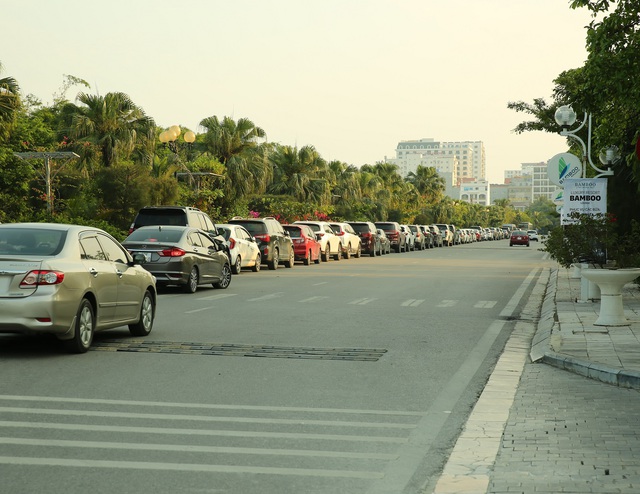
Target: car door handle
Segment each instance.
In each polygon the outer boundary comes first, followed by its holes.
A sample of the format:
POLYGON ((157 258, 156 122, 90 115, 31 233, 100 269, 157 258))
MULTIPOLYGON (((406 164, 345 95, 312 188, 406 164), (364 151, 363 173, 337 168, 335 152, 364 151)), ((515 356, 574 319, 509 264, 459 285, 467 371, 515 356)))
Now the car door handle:
POLYGON ((98 276, 98 271, 94 268, 90 268, 89 271, 90 273, 94 278, 98 276))
POLYGON ((119 278, 122 278, 123 277, 123 273, 120 269, 116 269, 116 274, 117 274, 119 278))

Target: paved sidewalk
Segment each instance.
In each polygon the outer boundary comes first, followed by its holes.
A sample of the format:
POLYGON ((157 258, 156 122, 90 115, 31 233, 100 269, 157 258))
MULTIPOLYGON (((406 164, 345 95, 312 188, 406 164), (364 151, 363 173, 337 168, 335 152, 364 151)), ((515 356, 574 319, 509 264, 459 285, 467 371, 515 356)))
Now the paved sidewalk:
POLYGON ((623 296, 625 311, 631 325, 620 327, 594 327, 600 302, 580 303, 580 279, 572 279, 569 269, 544 269, 506 347, 456 444, 440 478, 431 492, 439 494, 574 493, 640 493, 640 313, 640 292, 635 285, 626 285, 623 296))

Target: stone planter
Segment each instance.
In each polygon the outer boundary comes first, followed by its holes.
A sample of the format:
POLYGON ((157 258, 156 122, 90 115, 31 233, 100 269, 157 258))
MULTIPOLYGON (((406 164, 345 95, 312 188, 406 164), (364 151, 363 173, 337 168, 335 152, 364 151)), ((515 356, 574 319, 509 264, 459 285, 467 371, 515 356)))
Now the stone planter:
POLYGON ((596 284, 600 290, 601 299, 599 316, 594 324, 600 326, 622 326, 629 325, 629 321, 625 318, 622 297, 622 288, 628 283, 640 276, 640 268, 618 269, 583 269, 581 271, 582 276, 596 284))

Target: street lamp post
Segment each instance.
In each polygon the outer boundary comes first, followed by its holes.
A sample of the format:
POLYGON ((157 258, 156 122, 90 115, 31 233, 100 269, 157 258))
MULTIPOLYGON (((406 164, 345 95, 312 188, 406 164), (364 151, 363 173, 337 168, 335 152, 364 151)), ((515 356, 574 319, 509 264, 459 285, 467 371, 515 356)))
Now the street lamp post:
MULTIPOLYGON (((193 184, 193 174, 189 169, 182 161, 178 153, 178 144, 177 140, 181 133, 181 128, 177 125, 173 125, 166 130, 160 133, 159 138, 160 142, 164 145, 167 145, 171 152, 175 155, 177 160, 180 165, 186 172, 189 175, 190 183, 193 184)), ((196 139, 195 133, 189 130, 183 134, 183 139, 189 148, 196 139)))
POLYGON ((587 166, 587 162, 598 174, 594 177, 611 176, 615 173, 609 167, 619 159, 619 154, 615 145, 609 148, 600 152, 600 160, 603 164, 608 166, 607 170, 603 170, 597 167, 593 162, 591 158, 591 136, 592 122, 591 115, 585 112, 583 121, 578 127, 574 129, 569 128, 576 123, 577 116, 574 110, 569 105, 565 105, 558 108, 555 113, 555 117, 556 123, 562 127, 560 135, 574 139, 581 145, 583 153, 581 178, 586 178, 587 166), (582 129, 588 121, 588 136, 586 144, 576 133, 582 129))

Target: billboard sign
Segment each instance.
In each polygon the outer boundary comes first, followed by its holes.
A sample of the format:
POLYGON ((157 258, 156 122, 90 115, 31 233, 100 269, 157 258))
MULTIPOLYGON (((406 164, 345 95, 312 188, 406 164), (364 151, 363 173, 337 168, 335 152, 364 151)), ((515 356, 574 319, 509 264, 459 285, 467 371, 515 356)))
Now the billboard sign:
POLYGON ((571 178, 579 178, 582 174, 582 164, 577 156, 570 153, 559 153, 547 161, 547 173, 550 182, 560 187, 564 187, 564 180, 571 178))
POLYGON ((569 178, 564 180, 564 203, 562 207, 561 222, 562 225, 574 223, 575 221, 569 216, 573 213, 577 213, 593 215, 606 214, 607 210, 607 178, 583 178, 573 179, 569 178))

